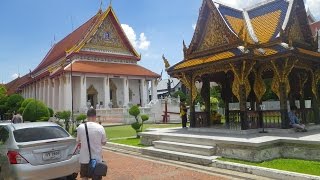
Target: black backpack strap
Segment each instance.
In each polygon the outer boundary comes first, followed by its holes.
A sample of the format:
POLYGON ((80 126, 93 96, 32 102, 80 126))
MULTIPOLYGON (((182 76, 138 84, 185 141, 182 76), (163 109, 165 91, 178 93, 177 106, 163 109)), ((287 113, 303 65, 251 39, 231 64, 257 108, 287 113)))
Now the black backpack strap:
POLYGON ((86 137, 88 146, 90 161, 92 159, 91 156, 91 151, 90 147, 89 136, 88 132, 87 123, 85 123, 85 125, 86 137))

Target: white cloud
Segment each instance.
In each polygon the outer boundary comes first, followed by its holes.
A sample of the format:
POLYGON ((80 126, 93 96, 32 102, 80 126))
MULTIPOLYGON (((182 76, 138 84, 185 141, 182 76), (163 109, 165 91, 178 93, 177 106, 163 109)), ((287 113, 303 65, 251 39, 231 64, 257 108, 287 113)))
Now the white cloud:
POLYGON ((14 79, 15 79, 19 77, 19 74, 16 73, 11 76, 13 80, 14 79))
POLYGON ((320 6, 320 0, 306 0, 307 7, 310 8, 311 13, 312 13, 317 20, 320 20, 320 10, 319 12, 320 6))
POLYGON ((138 45, 139 44, 138 48, 142 50, 148 50, 148 49, 150 45, 150 41, 147 40, 147 38, 144 33, 141 33, 140 36, 139 41, 138 45))
POLYGON ((192 27, 195 31, 196 28, 196 24, 193 24, 192 27))
POLYGON ((142 50, 148 50, 149 47, 151 43, 147 38, 144 32, 140 33, 139 39, 137 39, 137 36, 133 28, 130 26, 126 24, 121 24, 122 27, 128 38, 132 44, 134 48, 136 48, 142 50))

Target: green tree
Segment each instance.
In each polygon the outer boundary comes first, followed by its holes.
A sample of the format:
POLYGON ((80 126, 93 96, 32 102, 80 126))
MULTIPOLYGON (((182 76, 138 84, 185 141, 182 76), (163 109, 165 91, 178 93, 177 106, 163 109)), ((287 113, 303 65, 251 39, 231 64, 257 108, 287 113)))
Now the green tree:
POLYGON ((33 122, 38 121, 46 121, 49 119, 49 115, 50 115, 49 111, 45 104, 40 101, 33 100, 29 102, 25 108, 23 114, 22 114, 24 121, 29 121, 33 122))
POLYGON ((48 107, 49 113, 50 113, 50 117, 53 117, 54 113, 53 109, 48 107))
POLYGON ((272 83, 272 79, 266 79, 264 80, 266 87, 266 91, 262 98, 262 101, 273 100, 278 100, 278 98, 276 94, 272 91, 271 87, 272 83))
POLYGON ((141 137, 137 134, 142 131, 141 130, 142 123, 139 122, 139 118, 138 118, 140 114, 140 111, 138 106, 136 105, 132 106, 129 110, 129 114, 133 116, 134 116, 134 117, 136 121, 137 122, 132 123, 131 126, 136 132, 137 139, 138 138, 139 138, 141 137))
POLYGON ((8 110, 7 103, 7 96, 3 96, 5 97, 0 98, 0 111, 1 119, 5 119, 6 117, 5 118, 5 114, 8 110))
POLYGON ((71 111, 64 111, 60 112, 57 112, 56 115, 57 118, 60 119, 64 120, 65 124, 65 128, 69 133, 69 122, 71 114, 71 111))
POLYGON ((77 116, 76 120, 79 125, 81 121, 83 122, 86 118, 87 120, 87 115, 83 114, 79 114, 81 115, 77 116))
POLYGON ((5 97, 7 97, 7 91, 5 86, 4 85, 0 85, 0 99, 1 99, 5 97))
POLYGON ((17 112, 19 108, 20 108, 22 103, 24 100, 24 98, 19 94, 13 94, 9 96, 7 100, 7 105, 9 113, 16 112, 17 112))
POLYGON ((180 91, 176 91, 173 95, 174 98, 178 98, 178 95, 180 97, 180 101, 186 101, 187 97, 186 94, 179 90, 180 91))

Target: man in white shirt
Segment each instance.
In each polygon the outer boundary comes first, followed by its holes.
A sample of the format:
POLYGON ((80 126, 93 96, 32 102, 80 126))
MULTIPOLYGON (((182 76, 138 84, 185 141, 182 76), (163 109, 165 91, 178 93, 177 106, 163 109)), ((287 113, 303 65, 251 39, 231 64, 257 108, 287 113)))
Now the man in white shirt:
MULTIPOLYGON (((88 120, 87 125, 89 137, 91 154, 92 159, 96 159, 98 163, 99 162, 102 162, 102 146, 106 144, 106 136, 104 128, 99 124, 95 122, 96 120, 96 110, 92 107, 91 106, 87 112, 87 118, 88 120)), ((80 173, 81 179, 85 179, 92 178, 87 175, 88 170, 88 164, 90 159, 89 154, 87 139, 85 128, 85 124, 81 124, 77 129, 77 143, 81 143, 81 147, 79 161, 81 165, 80 173)), ((98 180, 103 178, 100 176, 98 177, 92 177, 93 180, 98 180)))

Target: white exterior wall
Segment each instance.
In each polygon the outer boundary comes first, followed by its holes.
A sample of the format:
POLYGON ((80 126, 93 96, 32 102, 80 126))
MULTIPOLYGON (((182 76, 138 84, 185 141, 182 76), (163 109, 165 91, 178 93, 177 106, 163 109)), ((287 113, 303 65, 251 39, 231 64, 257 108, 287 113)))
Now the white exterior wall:
POLYGON ((123 91, 124 93, 123 79, 119 79, 111 78, 111 79, 117 88, 117 93, 116 91, 117 99, 117 103, 119 107, 122 107, 123 105, 124 100, 123 91))
POLYGON ((70 74, 66 74, 65 76, 64 91, 64 109, 62 110, 66 110, 71 111, 72 109, 72 94, 71 83, 71 79, 70 74))
POLYGON ((129 102, 135 105, 138 104, 140 104, 140 100, 139 87, 139 80, 129 80, 129 88, 132 92, 132 100, 129 99, 129 102))

